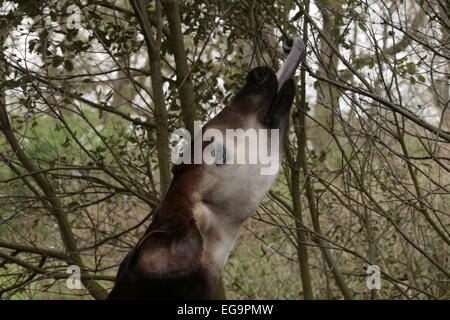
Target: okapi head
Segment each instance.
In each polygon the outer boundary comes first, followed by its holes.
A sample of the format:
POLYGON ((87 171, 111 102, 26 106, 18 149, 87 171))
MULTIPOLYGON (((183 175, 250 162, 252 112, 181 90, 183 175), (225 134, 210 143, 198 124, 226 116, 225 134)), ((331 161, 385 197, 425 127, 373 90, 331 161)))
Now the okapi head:
MULTIPOLYGON (((113 299, 213 299, 218 279, 232 248, 240 226, 257 208, 264 195, 270 188, 276 177, 277 170, 273 170, 267 174, 261 174, 264 164, 259 159, 254 163, 237 163, 236 158, 241 151, 248 159, 251 155, 247 147, 246 139, 240 139, 238 134, 231 139, 235 142, 232 149, 221 145, 223 152, 215 152, 216 163, 179 164, 173 168, 174 178, 163 200, 155 211, 153 220, 146 232, 120 265, 114 287, 108 298, 113 299)), ((295 94, 295 86, 291 78, 298 66, 304 51, 304 46, 301 40, 294 38, 287 44, 290 54, 276 75, 269 67, 257 67, 248 73, 245 85, 223 110, 202 128, 203 139, 210 142, 202 144, 201 148, 213 148, 218 151, 217 144, 224 144, 209 133, 220 133, 227 138, 227 129, 254 129, 263 132, 265 136, 258 136, 258 146, 271 149, 271 159, 276 159, 276 169, 278 169, 284 142, 288 128, 289 111, 295 94), (276 139, 273 139, 275 131, 269 129, 278 129, 276 139)), ((193 149, 191 144, 191 148, 184 151, 191 154, 193 149)))

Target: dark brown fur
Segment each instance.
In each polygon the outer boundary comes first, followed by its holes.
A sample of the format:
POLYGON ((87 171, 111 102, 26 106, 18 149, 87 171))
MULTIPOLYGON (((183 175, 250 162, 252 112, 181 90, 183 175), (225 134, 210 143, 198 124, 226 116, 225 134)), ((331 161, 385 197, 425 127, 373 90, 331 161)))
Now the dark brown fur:
MULTIPOLYGON (((196 221, 193 212, 195 203, 202 201, 200 193, 197 189, 202 183, 202 165, 190 165, 182 164, 173 169, 174 179, 166 195, 155 212, 153 221, 134 249, 126 257, 120 266, 114 287, 107 299, 212 299, 220 272, 202 261, 204 242, 198 226, 201 221, 196 221)), ((232 100, 228 106, 205 126, 218 123, 227 128, 240 128, 247 115, 256 114, 260 122, 271 128, 280 128, 283 135, 286 134, 288 123, 288 114, 293 98, 295 90, 292 80, 287 81, 277 95, 277 80, 273 71, 265 67, 260 67, 252 70, 247 77, 247 84, 232 100)))

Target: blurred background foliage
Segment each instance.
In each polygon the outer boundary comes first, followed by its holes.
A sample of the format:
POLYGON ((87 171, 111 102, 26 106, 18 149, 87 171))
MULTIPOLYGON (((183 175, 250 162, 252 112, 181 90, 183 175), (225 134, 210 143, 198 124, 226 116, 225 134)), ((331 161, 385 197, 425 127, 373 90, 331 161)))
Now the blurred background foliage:
POLYGON ((212 118, 243 85, 247 71, 260 64, 277 69, 284 56, 280 44, 287 35, 299 35, 307 45, 306 58, 296 76, 297 94, 292 112, 288 148, 278 180, 253 217, 243 226, 240 237, 222 276, 227 298, 252 299, 449 299, 450 131, 450 25, 448 0, 393 0, 331 0, 223 1, 132 0, 32 1, 0 1, 0 267, 0 298, 5 299, 103 299, 111 288, 119 263, 151 221, 151 214, 170 180, 170 133, 183 126, 191 130, 194 120, 206 121, 212 118), (83 290, 66 289, 67 266, 74 264, 81 266, 83 290), (368 265, 379 265, 382 279, 380 290, 369 290, 366 285, 368 265))

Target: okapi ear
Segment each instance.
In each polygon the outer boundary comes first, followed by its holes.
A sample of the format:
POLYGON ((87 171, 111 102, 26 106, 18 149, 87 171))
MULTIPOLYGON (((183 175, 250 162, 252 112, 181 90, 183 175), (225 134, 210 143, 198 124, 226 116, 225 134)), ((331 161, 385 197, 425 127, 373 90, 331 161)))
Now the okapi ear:
POLYGON ((138 272, 149 278, 162 278, 182 276, 196 269, 199 265, 202 251, 203 243, 201 235, 194 222, 181 229, 175 227, 171 230, 154 230, 149 232, 140 242, 137 248, 134 264, 138 272))
POLYGON ((289 112, 291 106, 293 102, 295 94, 295 85, 293 80, 291 79, 286 81, 277 95, 275 101, 271 106, 266 118, 266 123, 272 128, 278 128, 280 125, 280 121, 285 118, 284 115, 289 112))

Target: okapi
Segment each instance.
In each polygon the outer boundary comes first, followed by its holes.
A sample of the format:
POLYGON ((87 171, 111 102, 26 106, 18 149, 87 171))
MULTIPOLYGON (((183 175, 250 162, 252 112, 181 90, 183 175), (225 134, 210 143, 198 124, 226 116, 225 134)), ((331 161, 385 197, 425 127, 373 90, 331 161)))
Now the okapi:
MULTIPOLYGON (((260 174, 261 163, 251 164, 224 164, 182 164, 174 166, 173 172, 174 178, 165 196, 155 211, 153 220, 143 236, 128 254, 120 265, 114 287, 107 299, 213 299, 217 283, 236 238, 241 225, 256 209, 276 178, 276 174, 264 175, 260 174)), ((285 43, 284 48, 290 53, 276 75, 269 67, 258 67, 251 70, 247 76, 245 85, 240 91, 219 114, 204 125, 203 131, 213 128, 225 133, 226 129, 278 129, 279 137, 277 152, 282 154, 289 123, 289 112, 295 93, 295 87, 292 78, 302 58, 304 51, 304 44, 299 38, 292 38, 285 43)), ((236 150, 225 150, 223 157, 230 157, 236 150)), ((244 139, 243 146, 237 145, 236 149, 245 148, 246 143, 244 139)), ((272 131, 266 130, 268 136, 272 131)))

